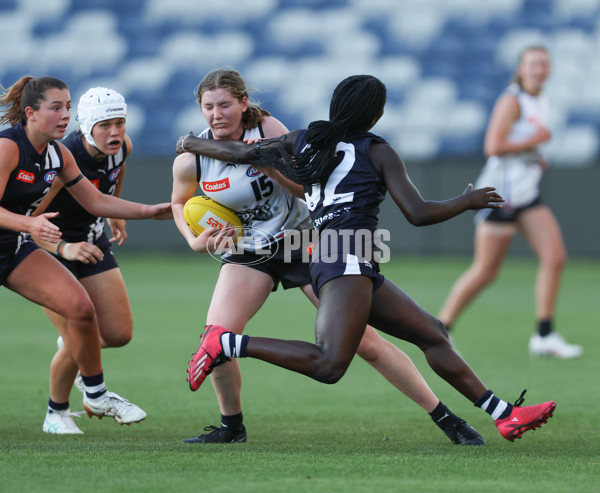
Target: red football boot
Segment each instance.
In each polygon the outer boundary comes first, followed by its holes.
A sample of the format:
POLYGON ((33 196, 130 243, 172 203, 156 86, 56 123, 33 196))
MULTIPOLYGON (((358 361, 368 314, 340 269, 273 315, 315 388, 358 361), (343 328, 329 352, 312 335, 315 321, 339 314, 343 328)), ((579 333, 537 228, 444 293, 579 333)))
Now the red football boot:
POLYGON ((527 431, 540 427, 552 416, 556 406, 556 402, 550 401, 536 405, 521 407, 518 406, 523 403, 524 391, 514 405, 511 414, 507 417, 502 419, 498 419, 494 422, 502 436, 512 442, 516 439, 518 439, 527 431))
POLYGON ((201 337, 201 343, 199 348, 190 362, 187 370, 188 374, 187 380, 192 391, 196 391, 201 385, 214 368, 230 360, 231 359, 224 355, 221 343, 221 335, 230 331, 218 325, 207 325, 205 333, 201 337))

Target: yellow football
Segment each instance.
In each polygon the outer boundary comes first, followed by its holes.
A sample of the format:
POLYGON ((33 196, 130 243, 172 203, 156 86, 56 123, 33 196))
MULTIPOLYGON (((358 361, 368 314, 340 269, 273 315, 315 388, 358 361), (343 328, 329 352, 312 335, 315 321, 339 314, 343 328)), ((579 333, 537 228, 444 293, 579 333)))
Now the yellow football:
POLYGON ((191 231, 197 236, 201 234, 206 228, 216 227, 223 228, 228 220, 230 225, 236 227, 241 234, 242 222, 239 216, 232 210, 205 196, 194 196, 187 201, 183 208, 184 217, 191 231))

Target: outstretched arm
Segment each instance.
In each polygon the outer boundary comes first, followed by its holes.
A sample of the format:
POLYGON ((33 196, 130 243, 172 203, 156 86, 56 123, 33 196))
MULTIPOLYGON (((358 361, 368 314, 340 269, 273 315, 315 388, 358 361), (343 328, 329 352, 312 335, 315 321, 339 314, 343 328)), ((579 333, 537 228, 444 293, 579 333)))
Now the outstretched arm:
POLYGON ((162 220, 172 218, 170 202, 151 205, 127 201, 113 196, 101 193, 89 180, 82 175, 71 152, 63 145, 59 143, 63 155, 64 167, 58 175, 71 194, 87 211, 96 216, 126 219, 145 219, 149 218, 162 220))
POLYGON ((284 153, 292 154, 297 136, 299 131, 297 130, 281 136, 254 141, 250 144, 240 141, 229 140, 221 141, 196 137, 191 133, 178 139, 176 146, 176 154, 187 152, 205 156, 229 163, 244 164, 255 164, 259 166, 266 166, 278 168, 285 174, 285 169, 280 168, 278 160, 284 153))
POLYGON ((405 166, 401 158, 388 144, 378 143, 372 143, 370 152, 373 162, 382 175, 390 194, 409 222, 417 227, 442 222, 455 216, 467 210, 473 210, 491 207, 496 208, 501 207, 502 197, 496 193, 492 187, 474 190, 470 183, 462 194, 449 200, 439 201, 425 200, 410 179, 405 166))
POLYGON ((202 155, 225 162, 240 164, 253 162, 256 158, 255 145, 250 145, 240 141, 231 140, 223 141, 218 141, 210 139, 199 138, 190 133, 179 138, 176 144, 176 153, 181 154, 185 152, 202 155))

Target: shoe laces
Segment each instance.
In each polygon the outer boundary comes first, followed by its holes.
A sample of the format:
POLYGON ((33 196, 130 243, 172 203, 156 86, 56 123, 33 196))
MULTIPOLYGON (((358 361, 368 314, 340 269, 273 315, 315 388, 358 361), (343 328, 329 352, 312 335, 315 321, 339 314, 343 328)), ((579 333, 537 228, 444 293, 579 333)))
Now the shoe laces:
POLYGON ((525 388, 521 393, 518 399, 516 400, 515 401, 513 405, 515 407, 519 407, 523 404, 524 400, 524 396, 527 391, 525 388))
POLYGON ((69 429, 75 429, 80 430, 74 422, 72 418, 79 418, 86 411, 73 412, 69 410, 59 411, 54 410, 52 414, 55 414, 61 418, 61 422, 69 429))
POLYGON ((130 409, 134 409, 135 405, 128 401, 128 400, 113 392, 107 391, 106 394, 110 402, 119 413, 124 412, 130 409))

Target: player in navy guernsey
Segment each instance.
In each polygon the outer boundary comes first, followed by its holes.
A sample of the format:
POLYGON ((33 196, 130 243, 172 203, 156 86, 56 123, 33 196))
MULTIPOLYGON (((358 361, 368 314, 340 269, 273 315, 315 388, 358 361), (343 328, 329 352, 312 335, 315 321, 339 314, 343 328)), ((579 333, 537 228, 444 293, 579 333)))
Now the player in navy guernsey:
POLYGON ((65 83, 55 78, 24 76, 14 84, 0 97, 0 104, 6 108, 0 120, 0 124, 9 123, 12 127, 0 133, 0 284, 58 314, 66 320, 64 327, 60 328, 65 350, 76 363, 68 386, 51 386, 48 412, 42 429, 47 433, 76 434, 82 433, 73 421, 68 399, 70 387, 77 369, 81 372, 84 388, 83 405, 89 415, 110 416, 120 423, 136 422, 136 416, 131 413, 132 405, 118 395, 108 391, 104 382, 100 353, 100 344, 94 306, 82 285, 78 283, 64 266, 32 240, 52 244, 57 251, 62 245, 60 228, 52 222, 57 216, 57 212, 47 212, 36 216, 32 215, 56 180, 60 180, 77 201, 91 213, 98 216, 137 219, 149 218, 164 219, 171 217, 170 204, 145 205, 126 201, 100 193, 81 173, 70 151, 56 140, 63 138, 70 119, 70 93, 65 83))
MULTIPOLYGON (((64 233, 58 246, 43 241, 38 244, 56 255, 59 259, 82 283, 95 306, 102 347, 122 347, 131 340, 133 327, 132 313, 124 281, 111 248, 111 242, 117 242, 120 246, 127 238, 125 220, 107 218, 112 234, 110 241, 105 232, 103 218, 91 214, 74 199, 60 181, 56 180, 34 214, 46 211, 60 213, 52 221, 64 233)), ((122 95, 110 88, 94 87, 85 92, 80 98, 78 106, 78 118, 80 129, 69 134, 62 142, 72 153, 82 173, 103 194, 119 196, 125 173, 125 161, 133 146, 126 132, 126 116, 127 106, 122 95)), ((58 350, 50 368, 50 390, 68 399, 65 389, 71 389, 77 365, 59 336, 58 350)), ((45 312, 62 334, 66 328, 66 319, 46 308, 45 312)), ((137 406, 129 403, 129 416, 138 421, 145 417, 145 412, 137 406)), ((81 377, 78 372, 75 382, 77 388, 83 392, 81 377)))
MULTIPOLYGON (((209 127, 197 137, 190 135, 180 139, 177 145, 178 156, 173 164, 173 213, 180 232, 194 251, 204 252, 226 232, 212 228, 195 237, 183 218, 183 205, 200 188, 212 199, 236 211, 243 220, 245 237, 251 237, 250 248, 227 255, 224 260, 206 318, 206 323, 224 325, 240 335, 245 326, 279 284, 285 289, 298 287, 315 306, 319 303, 310 284, 308 256, 302 247, 286 253, 289 232, 312 232, 306 204, 284 188, 301 192, 300 187, 267 167, 259 170, 248 164, 231 165, 222 159, 212 159, 202 155, 202 146, 217 142, 265 137, 275 137, 288 133, 284 125, 261 108, 249 101, 246 83, 239 73, 231 69, 215 69, 205 76, 198 88, 198 101, 209 127), (266 249, 262 256, 252 247, 257 243, 266 249), (235 303, 231 299, 232 289, 236 291, 235 303)), ((470 425, 450 412, 433 393, 408 356, 390 342, 381 337, 372 327, 367 327, 356 353, 369 363, 396 387, 426 410, 454 443, 464 445, 482 445, 486 441, 470 425)), ((243 442, 248 439, 241 408, 241 374, 236 360, 220 367, 211 375, 221 411, 221 426, 211 426, 204 428, 208 433, 184 440, 185 443, 226 443, 243 442)))
POLYGON ((413 224, 419 226, 441 222, 470 209, 496 208, 501 206, 502 198, 490 187, 474 190, 470 184, 462 195, 443 201, 424 200, 409 178, 404 164, 396 152, 380 138, 367 133, 383 114, 386 96, 385 85, 372 75, 356 75, 343 80, 335 89, 331 102, 329 120, 312 122, 306 132, 296 131, 277 139, 271 139, 248 146, 233 142, 214 147, 208 153, 215 158, 224 151, 235 162, 246 162, 275 167, 289 178, 303 184, 306 198, 313 222, 319 223, 319 255, 313 257, 311 268, 312 284, 320 299, 316 323, 316 343, 237 335, 220 326, 207 326, 200 346, 188 367, 190 383, 197 389, 214 367, 233 357, 253 357, 308 376, 323 383, 335 383, 344 375, 353 358, 367 323, 390 335, 416 344, 423 352, 432 369, 466 397, 491 415, 502 436, 512 441, 528 430, 541 426, 552 414, 556 404, 550 401, 534 406, 521 407, 523 393, 513 406, 495 396, 451 346, 444 325, 424 310, 397 286, 379 273, 377 265, 345 246, 341 236, 368 238, 361 230, 376 228, 376 212, 386 188, 406 218, 413 224))

